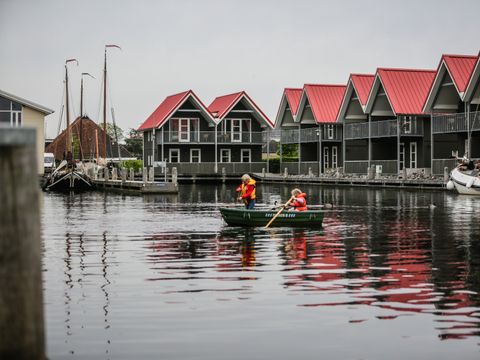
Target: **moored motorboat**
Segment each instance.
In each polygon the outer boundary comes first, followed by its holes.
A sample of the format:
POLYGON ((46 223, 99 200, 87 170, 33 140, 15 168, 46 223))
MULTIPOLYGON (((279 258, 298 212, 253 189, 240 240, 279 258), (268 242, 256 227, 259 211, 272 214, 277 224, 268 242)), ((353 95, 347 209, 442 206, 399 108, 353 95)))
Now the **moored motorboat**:
MULTIPOLYGON (((220 208, 220 211, 224 220, 228 225, 233 226, 260 227, 264 226, 277 214, 278 210, 250 210, 236 207, 238 208, 220 208)), ((321 227, 325 210, 308 210, 306 211, 285 211, 279 214, 275 221, 269 226, 284 227, 321 227)))
POLYGON ((447 184, 447 189, 451 190, 455 189, 459 194, 468 195, 480 195, 480 179, 478 170, 461 170, 457 167, 452 170, 450 174, 450 180, 447 184))

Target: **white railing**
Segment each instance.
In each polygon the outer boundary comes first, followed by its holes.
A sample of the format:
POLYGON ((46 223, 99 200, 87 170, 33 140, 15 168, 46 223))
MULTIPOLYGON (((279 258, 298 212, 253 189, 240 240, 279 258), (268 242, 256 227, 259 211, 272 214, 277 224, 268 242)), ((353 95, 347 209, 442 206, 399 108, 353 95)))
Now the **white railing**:
MULTIPOLYGON (((172 131, 165 132, 163 137, 164 143, 215 143, 215 131, 193 131, 188 134, 181 136, 180 132, 172 131)), ((235 133, 219 133, 217 135, 217 143, 225 144, 226 143, 255 143, 260 144, 266 141, 264 132, 244 132, 235 134, 235 133)), ((162 143, 160 135, 159 140, 158 144, 162 143)))

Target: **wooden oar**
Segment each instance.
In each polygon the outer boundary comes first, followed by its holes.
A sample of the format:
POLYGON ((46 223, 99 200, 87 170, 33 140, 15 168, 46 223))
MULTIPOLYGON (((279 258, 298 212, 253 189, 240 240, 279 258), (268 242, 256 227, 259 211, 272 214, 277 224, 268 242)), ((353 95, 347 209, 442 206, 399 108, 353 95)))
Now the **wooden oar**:
POLYGON ((289 204, 294 198, 293 195, 285 204, 285 205, 281 207, 281 208, 276 214, 267 224, 265 227, 266 228, 268 228, 271 224, 289 204))

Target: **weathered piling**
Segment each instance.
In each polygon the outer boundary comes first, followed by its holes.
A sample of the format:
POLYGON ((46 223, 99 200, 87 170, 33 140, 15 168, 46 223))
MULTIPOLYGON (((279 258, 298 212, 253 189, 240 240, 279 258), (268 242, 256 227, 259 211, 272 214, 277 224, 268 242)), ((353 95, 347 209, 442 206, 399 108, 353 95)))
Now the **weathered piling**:
POLYGON ((34 129, 0 128, 0 204, 0 268, 0 359, 45 359, 45 351, 42 286, 40 217, 39 210, 39 194, 37 180, 35 133, 34 129))

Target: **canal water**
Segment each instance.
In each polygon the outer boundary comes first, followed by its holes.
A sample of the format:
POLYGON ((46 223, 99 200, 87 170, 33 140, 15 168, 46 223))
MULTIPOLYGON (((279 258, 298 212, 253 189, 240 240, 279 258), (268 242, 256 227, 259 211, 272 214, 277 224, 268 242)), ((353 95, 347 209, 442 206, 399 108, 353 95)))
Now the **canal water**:
MULTIPOLYGON (((303 186, 310 204, 334 204, 326 213, 322 229, 261 228, 249 229, 228 226, 222 221, 218 208, 235 202, 235 184, 213 185, 180 185, 180 195, 130 196, 94 192, 68 196, 51 193, 42 194, 42 218, 44 245, 43 276, 48 355, 50 359, 349 359, 480 359, 480 199, 441 192, 310 186, 303 186)), ((258 185, 258 203, 270 205, 287 201, 290 189, 282 185, 258 185)))

